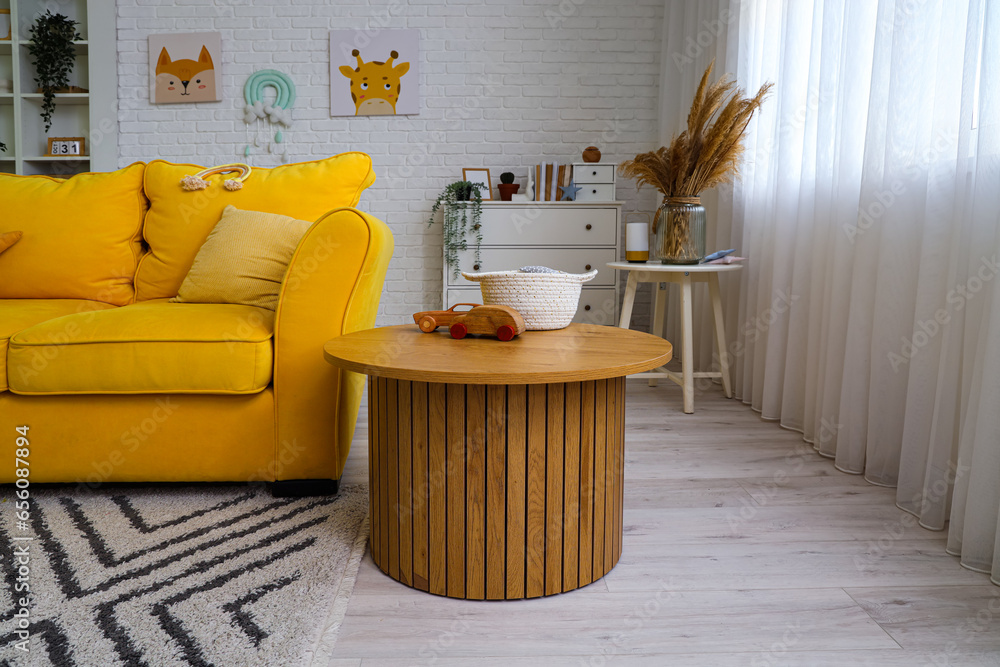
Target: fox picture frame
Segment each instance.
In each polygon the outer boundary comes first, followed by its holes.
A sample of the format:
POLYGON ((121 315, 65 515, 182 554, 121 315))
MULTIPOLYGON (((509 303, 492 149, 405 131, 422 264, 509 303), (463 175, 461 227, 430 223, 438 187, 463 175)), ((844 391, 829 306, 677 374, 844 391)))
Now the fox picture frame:
POLYGON ((221 64, 222 60, 221 33, 217 32, 181 33, 149 35, 150 99, 153 104, 165 104, 215 102, 222 101, 221 64))

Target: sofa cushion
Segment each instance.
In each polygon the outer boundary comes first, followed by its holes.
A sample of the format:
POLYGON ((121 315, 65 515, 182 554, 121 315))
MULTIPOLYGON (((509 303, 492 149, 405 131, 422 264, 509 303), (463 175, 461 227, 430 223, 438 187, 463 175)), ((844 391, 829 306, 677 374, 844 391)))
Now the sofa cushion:
POLYGON ((151 203, 143 231, 149 250, 140 263, 135 282, 137 301, 176 296, 200 248, 228 205, 244 210, 281 214, 312 222, 331 209, 357 206, 362 191, 375 180, 369 155, 354 152, 341 154, 324 160, 286 165, 270 169, 255 168, 240 190, 230 192, 221 185, 231 175, 219 174, 208 176, 209 188, 198 191, 185 191, 180 184, 181 179, 202 170, 202 166, 155 161, 148 164, 145 179, 145 191, 151 203))
POLYGON ((21 394, 92 394, 181 393, 247 394, 261 391, 269 384, 272 373, 272 337, 274 312, 249 306, 225 304, 173 304, 163 300, 154 300, 109 310, 59 317, 20 331, 10 339, 8 354, 9 391, 21 394), (29 366, 41 351, 50 362, 40 371, 29 366))
POLYGON ((133 280, 141 252, 141 230, 147 203, 142 191, 144 164, 135 164, 115 172, 79 174, 68 179, 0 174, 0 203, 5 228, 23 231, 23 238, 0 256, 0 298, 42 298, 95 300, 123 306, 134 299, 133 280))
POLYGON ((255 306, 275 311, 282 282, 298 243, 312 224, 283 215, 240 210, 227 205, 220 220, 196 255, 194 262, 173 302, 202 303, 232 303, 255 306))
MULTIPOLYGON (((8 342, 10 337, 21 330, 57 317, 77 313, 83 313, 114 308, 114 306, 103 302, 82 300, 38 299, 0 299, 0 391, 6 391, 8 387, 7 374, 7 362, 8 342)), ((42 354, 27 359, 28 369, 43 369, 50 361, 42 354)), ((59 342, 67 332, 53 331, 54 341, 59 342)))

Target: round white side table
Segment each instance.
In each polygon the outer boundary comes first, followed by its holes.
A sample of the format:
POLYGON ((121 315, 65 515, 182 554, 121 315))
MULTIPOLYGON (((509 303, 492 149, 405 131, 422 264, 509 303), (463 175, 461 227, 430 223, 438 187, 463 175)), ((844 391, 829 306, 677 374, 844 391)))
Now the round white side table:
POLYGON ((732 398, 733 394, 731 385, 722 307, 718 277, 720 273, 743 269, 741 264, 708 264, 674 265, 662 264, 658 260, 643 263, 617 262, 607 263, 608 267, 628 272, 628 278, 623 302, 619 327, 629 328, 637 286, 641 282, 655 283, 654 316, 650 333, 662 337, 666 295, 666 289, 659 287, 661 282, 679 283, 681 294, 681 356, 682 372, 678 374, 663 367, 651 371, 630 376, 648 378, 652 386, 658 378, 670 379, 682 387, 684 412, 690 414, 694 412, 694 378, 720 378, 726 398, 732 398), (708 284, 714 317, 715 336, 720 368, 718 372, 711 371, 695 372, 693 366, 692 342, 693 338, 693 301, 692 284, 701 282, 708 284))

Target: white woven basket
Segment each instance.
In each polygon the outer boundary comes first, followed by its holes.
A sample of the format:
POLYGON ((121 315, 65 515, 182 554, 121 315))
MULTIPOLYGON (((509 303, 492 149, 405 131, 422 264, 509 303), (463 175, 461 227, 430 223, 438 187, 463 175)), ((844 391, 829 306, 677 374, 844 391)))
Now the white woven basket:
POLYGON ((484 304, 509 306, 519 312, 524 319, 527 330, 551 330, 564 328, 570 324, 578 308, 582 283, 592 280, 598 272, 594 270, 584 274, 554 273, 530 273, 518 271, 507 271, 476 273, 462 272, 462 276, 473 282, 479 282, 484 304))

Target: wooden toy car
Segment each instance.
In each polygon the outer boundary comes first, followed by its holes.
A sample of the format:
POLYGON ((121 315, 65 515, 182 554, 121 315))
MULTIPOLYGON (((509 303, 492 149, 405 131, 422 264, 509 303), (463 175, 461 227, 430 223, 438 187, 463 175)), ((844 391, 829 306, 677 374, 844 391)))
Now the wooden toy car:
POLYGON ((471 310, 456 317, 450 327, 451 336, 456 339, 462 339, 468 334, 479 334, 495 336, 502 341, 508 341, 525 331, 525 324, 521 315, 511 307, 496 305, 485 305, 476 307, 471 310))
POLYGON ((449 326, 457 316, 464 314, 471 311, 454 311, 460 306, 468 306, 472 308, 478 307, 482 304, 464 303, 460 303, 447 310, 441 311, 427 311, 419 312, 413 315, 414 320, 423 333, 430 333, 440 326, 449 326))

